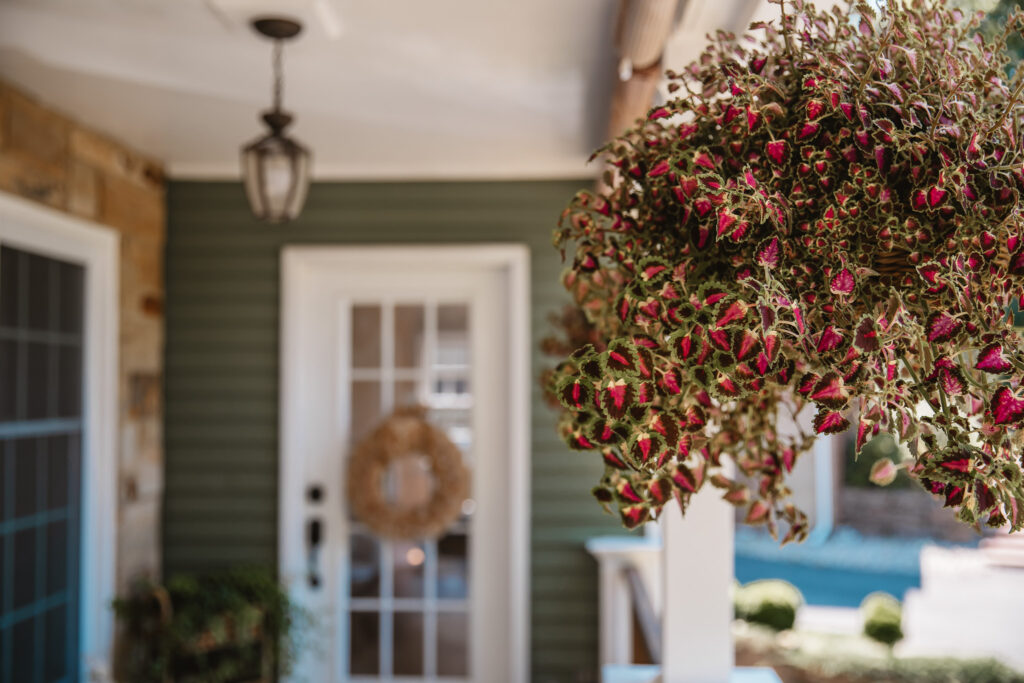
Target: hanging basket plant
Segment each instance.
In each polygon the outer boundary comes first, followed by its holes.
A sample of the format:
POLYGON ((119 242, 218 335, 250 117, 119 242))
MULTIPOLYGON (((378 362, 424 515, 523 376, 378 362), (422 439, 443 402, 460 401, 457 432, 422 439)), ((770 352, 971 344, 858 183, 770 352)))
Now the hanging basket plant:
POLYGON ((1023 24, 1015 14, 1001 37, 985 38, 976 31, 980 21, 936 0, 892 1, 881 13, 862 2, 827 12, 796 0, 783 2, 781 22, 755 24, 747 37, 719 33, 696 62, 670 79, 671 100, 599 153, 611 164, 603 192, 580 192, 564 212, 554 241, 571 260, 563 282, 587 318, 592 342, 577 348, 547 379, 561 406, 560 432, 572 448, 601 453, 607 468, 593 494, 632 528, 655 516, 673 497, 684 509, 692 496, 709 484, 746 511, 746 522, 784 531, 784 541, 803 539, 807 531, 806 516, 792 505, 786 476, 817 437, 856 428, 857 451, 875 434, 888 431, 914 454, 910 461, 876 467, 879 481, 901 466, 969 523, 1024 526, 1021 459, 1024 412, 1024 346, 1011 321, 1024 274, 1024 219, 1020 194, 1024 187, 1021 77, 1006 78, 1005 38, 1023 24), (781 417, 789 418, 812 405, 814 423, 803 431, 779 429, 781 417))

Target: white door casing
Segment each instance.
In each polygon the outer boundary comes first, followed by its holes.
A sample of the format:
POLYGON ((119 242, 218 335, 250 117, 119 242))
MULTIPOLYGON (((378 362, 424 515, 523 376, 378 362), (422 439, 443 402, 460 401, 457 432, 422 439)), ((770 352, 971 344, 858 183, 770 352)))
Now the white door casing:
POLYGON ((348 513, 344 499, 344 465, 349 447, 350 309, 356 302, 466 301, 470 309, 472 416, 472 448, 467 455, 472 474, 471 495, 477 502, 469 551, 471 568, 469 680, 524 683, 528 680, 529 420, 529 384, 528 250, 518 245, 386 246, 289 246, 282 251, 279 543, 279 569, 293 599, 312 614, 316 624, 305 637, 293 680, 347 681, 348 513), (310 586, 306 523, 315 516, 323 520, 323 541, 317 569, 322 578, 319 586, 310 586), (310 485, 321 485, 325 496, 318 503, 306 496, 310 485))
POLYGON ((111 605, 115 595, 117 540, 117 449, 118 344, 119 238, 116 232, 9 194, 0 193, 0 244, 85 266, 83 396, 84 429, 81 492, 80 655, 80 680, 105 680, 109 679, 114 620, 111 605))

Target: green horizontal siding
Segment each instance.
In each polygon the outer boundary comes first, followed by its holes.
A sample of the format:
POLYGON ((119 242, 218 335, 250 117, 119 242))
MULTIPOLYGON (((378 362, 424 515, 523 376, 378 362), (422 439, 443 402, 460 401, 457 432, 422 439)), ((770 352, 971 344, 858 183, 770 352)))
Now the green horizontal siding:
MULTIPOLYGON (((449 183, 337 183, 313 185, 302 219, 288 226, 269 226, 251 220, 239 183, 171 182, 168 193, 166 397, 166 490, 164 528, 164 559, 166 574, 241 564, 276 565, 277 537, 279 253, 287 244, 396 244, 518 242, 530 246, 533 349, 549 331, 547 316, 567 299, 557 280, 562 266, 549 240, 558 215, 581 182, 449 183)), ((539 683, 596 681, 597 643, 596 566, 581 546, 588 537, 618 532, 617 522, 601 514, 587 491, 602 471, 598 458, 568 452, 554 434, 554 421, 534 382, 532 417, 532 680, 539 683)), ((549 361, 534 351, 532 369, 535 378, 549 361)))

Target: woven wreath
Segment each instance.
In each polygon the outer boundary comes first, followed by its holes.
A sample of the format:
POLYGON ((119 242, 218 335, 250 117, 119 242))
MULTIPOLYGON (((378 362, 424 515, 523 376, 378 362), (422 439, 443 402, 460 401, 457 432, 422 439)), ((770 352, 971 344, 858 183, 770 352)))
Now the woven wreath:
POLYGON ((380 536, 398 539, 410 539, 440 536, 457 518, 468 492, 468 472, 463 464, 461 452, 442 431, 427 421, 423 407, 402 408, 384 421, 357 445, 349 459, 347 475, 347 492, 351 507, 358 518, 380 536), (424 504, 407 509, 398 508, 383 496, 383 480, 393 462, 411 455, 425 457, 435 482, 432 495, 424 504))

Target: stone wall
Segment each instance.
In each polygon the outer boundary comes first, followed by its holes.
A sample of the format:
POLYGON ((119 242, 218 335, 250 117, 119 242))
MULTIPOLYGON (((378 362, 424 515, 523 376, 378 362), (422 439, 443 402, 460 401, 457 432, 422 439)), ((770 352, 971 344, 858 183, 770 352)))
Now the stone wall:
POLYGON ((911 488, 899 489, 840 487, 837 491, 837 518, 839 524, 854 528, 864 534, 890 536, 929 536, 953 542, 969 542, 977 540, 979 536, 973 528, 956 520, 953 510, 943 507, 941 501, 915 485, 911 488))
POLYGON ((160 511, 163 483, 162 423, 163 305, 164 290, 163 255, 165 236, 165 184, 161 165, 52 110, 18 90, 0 81, 0 189, 108 227, 120 234, 120 297, 118 575, 119 592, 136 575, 158 576, 160 565, 160 511))

